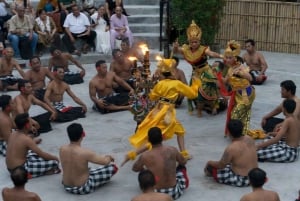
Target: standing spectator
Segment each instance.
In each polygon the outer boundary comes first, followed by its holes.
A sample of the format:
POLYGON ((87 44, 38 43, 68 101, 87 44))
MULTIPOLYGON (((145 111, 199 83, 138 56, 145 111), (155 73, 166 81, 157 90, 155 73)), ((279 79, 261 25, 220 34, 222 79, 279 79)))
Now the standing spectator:
POLYGON ((74 44, 76 39, 80 38, 87 42, 82 46, 82 49, 83 53, 87 53, 88 49, 91 48, 95 49, 95 46, 94 41, 96 37, 96 32, 92 30, 90 30, 90 22, 87 16, 79 11, 79 10, 78 6, 73 6, 72 9, 72 13, 68 14, 64 23, 65 31, 66 32, 63 37, 63 40, 66 47, 69 52, 73 54, 80 55, 80 51, 75 48, 74 44))
POLYGON ((32 53, 34 54, 35 52, 36 47, 38 39, 38 35, 37 34, 33 32, 33 25, 28 15, 25 15, 25 10, 23 6, 20 6, 16 8, 17 14, 12 17, 10 21, 8 38, 11 43, 15 53, 15 57, 20 57, 19 42, 21 40, 26 40, 26 39, 30 41, 32 53))
POLYGON ((115 14, 114 14, 110 17, 110 21, 111 39, 111 45, 112 49, 115 49, 115 40, 117 39, 121 40, 126 37, 129 39, 130 48, 132 46, 133 42, 133 38, 131 30, 129 29, 127 17, 126 16, 122 14, 122 7, 118 6, 117 6, 115 10, 115 14))
POLYGON ((108 15, 110 18, 114 13, 115 15, 115 10, 117 6, 120 6, 121 7, 123 11, 122 12, 124 15, 129 16, 126 12, 126 10, 124 8, 122 0, 106 0, 105 3, 105 8, 108 15))
POLYGON ((105 9, 103 5, 100 5, 98 9, 98 12, 94 13, 91 17, 94 23, 94 30, 95 30, 97 35, 96 42, 96 51, 100 53, 103 53, 107 55, 111 52, 110 35, 109 28, 110 30, 110 22, 108 17, 106 13, 105 14, 105 9))

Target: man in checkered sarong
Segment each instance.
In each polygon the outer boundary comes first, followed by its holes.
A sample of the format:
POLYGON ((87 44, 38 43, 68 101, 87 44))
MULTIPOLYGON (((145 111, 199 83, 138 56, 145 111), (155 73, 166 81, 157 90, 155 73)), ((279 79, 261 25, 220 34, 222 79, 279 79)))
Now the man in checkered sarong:
POLYGON ((257 155, 259 161, 282 162, 293 162, 297 159, 298 153, 298 147, 300 140, 300 127, 299 120, 293 114, 296 107, 296 102, 292 99, 285 99, 282 105, 283 107, 283 111, 285 118, 279 131, 275 132, 268 133, 270 136, 266 140, 259 144, 257 144, 257 155))
POLYGON ((232 143, 226 147, 222 157, 219 161, 208 161, 204 169, 206 176, 212 177, 219 183, 240 187, 249 186, 248 172, 252 169, 258 167, 255 143, 253 139, 247 135, 243 136, 243 123, 239 120, 230 120, 227 125, 230 135, 232 139, 232 143))
POLYGON ((44 175, 56 174, 60 172, 58 165, 59 161, 57 157, 43 151, 37 146, 35 141, 28 135, 31 130, 31 126, 28 113, 24 113, 16 115, 15 122, 17 130, 10 135, 7 146, 6 161, 7 168, 10 173, 17 167, 22 166, 28 171, 28 178, 38 177, 44 175))
POLYGON ((186 164, 186 160, 175 147, 167 146, 162 144, 163 139, 161 129, 157 127, 151 127, 148 132, 148 141, 152 144, 152 149, 142 153, 138 160, 134 164, 132 168, 133 171, 138 172, 144 170, 144 166, 155 175, 156 182, 155 187, 155 191, 157 192, 169 194, 174 199, 178 199, 183 193, 186 188, 188 188, 189 182, 185 165, 186 164), (176 167, 176 163, 179 165, 176 167))
POLYGON ((60 157, 63 170, 63 177, 62 182, 66 191, 70 193, 77 194, 87 194, 92 192, 102 185, 110 181, 111 178, 118 170, 117 166, 113 163, 115 158, 109 155, 100 155, 88 149, 81 147, 81 143, 85 135, 84 131, 81 124, 73 123, 67 127, 68 136, 70 140, 70 144, 64 145, 60 148, 60 157), (89 162, 97 164, 103 166, 93 169, 88 167, 89 162))

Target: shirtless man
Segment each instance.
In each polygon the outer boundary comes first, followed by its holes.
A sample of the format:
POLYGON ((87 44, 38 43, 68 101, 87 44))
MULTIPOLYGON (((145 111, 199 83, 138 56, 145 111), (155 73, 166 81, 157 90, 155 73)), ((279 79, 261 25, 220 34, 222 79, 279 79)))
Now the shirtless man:
POLYGON ((178 199, 182 195, 184 190, 188 188, 189 182, 187 175, 187 171, 184 165, 186 164, 186 160, 175 147, 167 146, 162 144, 162 136, 161 129, 157 127, 151 127, 148 132, 148 139, 152 146, 152 149, 145 152, 141 154, 137 161, 133 164, 132 171, 139 172, 145 169, 150 170, 155 176, 157 178, 155 186, 156 192, 165 193, 170 195, 174 199, 178 199))
POLYGON ((133 94, 134 90, 124 80, 117 76, 115 72, 107 71, 107 66, 104 60, 97 61, 95 66, 97 71, 97 75, 92 78, 89 84, 89 92, 90 98, 94 103, 93 109, 102 113, 103 114, 115 111, 125 110, 129 110, 131 108, 129 104, 129 94, 133 94), (115 82, 121 86, 129 91, 129 93, 115 93, 113 89, 113 82, 115 82))
POLYGON ((68 84, 78 84, 83 83, 83 78, 85 75, 85 70, 79 61, 78 61, 70 54, 65 52, 61 52, 60 50, 55 47, 50 48, 50 52, 52 56, 49 60, 49 62, 48 67, 49 71, 53 71, 54 67, 58 67, 63 68, 65 72, 64 81, 68 84), (69 68, 69 62, 73 63, 73 64, 77 67, 82 71, 78 72, 70 71, 69 68))
POLYGON ((34 56, 29 60, 31 69, 26 72, 24 78, 30 82, 32 86, 34 94, 34 96, 38 99, 42 101, 44 100, 44 96, 46 89, 46 82, 45 84, 46 76, 49 80, 53 80, 54 78, 51 72, 46 67, 42 67, 41 64, 40 58, 38 56, 34 56))
POLYGON ((41 150, 30 136, 28 136, 29 132, 32 130, 30 121, 28 113, 24 113, 16 115, 15 122, 17 130, 11 134, 8 141, 7 148, 6 163, 8 171, 11 172, 17 167, 22 166, 28 171, 29 175, 28 177, 31 178, 38 177, 43 175, 56 174, 60 172, 58 167, 59 161, 57 157, 41 150))
POLYGON ((39 115, 34 117, 30 118, 30 120, 34 129, 33 132, 36 134, 47 132, 51 131, 52 129, 50 122, 50 120, 54 120, 56 117, 56 111, 54 110, 45 103, 41 101, 35 97, 34 96, 32 92, 32 87, 31 83, 27 80, 20 80, 18 84, 18 88, 20 92, 21 93, 14 98, 14 102, 16 106, 16 110, 14 112, 14 116, 18 114, 24 113, 28 113, 31 106, 32 105, 38 105, 48 111, 48 112, 39 115))
MULTIPOLYGON (((110 71, 115 72, 116 75, 124 80, 132 87, 134 86, 134 81, 132 75, 132 69, 133 65, 131 61, 129 59, 125 58, 121 50, 117 49, 114 49, 112 52, 113 59, 110 65, 110 71)), ((116 92, 120 93, 123 92, 129 92, 121 86, 117 85, 118 86, 114 87, 116 92)))
POLYGON ((298 148, 300 141, 300 127, 299 120, 293 114, 296 107, 296 102, 292 99, 285 99, 282 105, 283 107, 283 113, 285 117, 281 127, 278 132, 274 132, 268 133, 269 135, 268 139, 267 139, 261 143, 257 144, 257 155, 259 161, 282 162, 293 162, 297 159, 298 155, 298 148))
POLYGON ((72 121, 78 118, 84 118, 87 111, 87 107, 86 106, 73 92, 68 84, 63 81, 64 79, 64 69, 62 68, 54 68, 54 80, 53 80, 48 84, 44 98, 44 101, 51 107, 55 110, 57 111, 57 117, 54 121, 61 122, 65 122, 72 121), (63 102, 63 97, 65 92, 72 98, 74 102, 75 102, 82 107, 80 107, 66 106, 63 102))
MULTIPOLYGON (((266 132, 270 132, 277 131, 279 130, 284 119, 275 117, 277 115, 278 115, 283 112, 283 108, 282 103, 281 104, 277 106, 277 107, 267 114, 262 118, 261 126, 266 132)), ((286 80, 280 83, 281 91, 281 97, 285 99, 284 100, 288 99, 292 99, 295 100, 296 104, 296 108, 294 112, 294 116, 300 120, 300 99, 295 95, 296 93, 296 87, 295 83, 291 80, 286 80)))
POLYGON ((144 57, 143 56, 142 54, 138 52, 136 47, 130 47, 129 40, 128 38, 123 38, 121 42, 121 51, 123 54, 126 60, 127 59, 130 57, 136 57, 138 61, 143 62, 144 57))
POLYGON ((12 99, 13 98, 9 95, 1 95, 0 98, 0 106, 2 110, 0 112, 0 154, 4 156, 6 156, 7 142, 10 135, 14 126, 13 122, 11 118, 11 113, 14 109, 14 105, 12 99))
POLYGON ((229 131, 229 134, 232 139, 232 143, 226 147, 222 157, 219 161, 208 161, 204 169, 206 176, 213 177, 219 183, 240 187, 250 186, 249 179, 247 175, 250 170, 258 166, 257 161, 256 149, 254 141, 251 137, 242 134, 243 130, 243 123, 239 120, 230 120, 227 126, 229 131))
POLYGON ((36 193, 25 190, 25 186, 28 180, 27 175, 29 174, 28 173, 25 168, 21 166, 22 167, 18 167, 12 171, 11 176, 10 176, 14 186, 13 188, 7 188, 9 187, 3 188, 2 193, 3 201, 13 201, 17 200, 28 201, 41 201, 41 199, 36 193))
POLYGON ((138 178, 139 183, 140 187, 143 192, 143 193, 134 197, 131 201, 151 201, 155 200, 164 201, 172 201, 173 199, 168 195, 164 193, 156 193, 154 187, 156 183, 155 178, 153 174, 150 170, 144 170, 139 173, 138 178))
POLYGON ((2 55, 3 55, 1 59, 0 57, 0 90, 4 91, 7 90, 18 90, 17 83, 20 78, 18 78, 12 75, 13 69, 16 68, 16 69, 21 76, 24 77, 25 75, 24 71, 21 68, 17 61, 13 58, 14 52, 12 48, 10 47, 8 47, 4 49, 2 55))
POLYGON ((280 201, 280 199, 278 193, 274 191, 266 190, 263 187, 263 186, 267 181, 267 179, 266 172, 259 168, 253 168, 248 174, 248 175, 253 192, 246 194, 239 200, 242 201, 280 201))
POLYGON ((267 78, 267 76, 265 76, 265 73, 268 67, 268 66, 263 55, 259 52, 256 51, 255 46, 255 41, 251 39, 249 39, 245 41, 246 51, 247 52, 243 54, 243 59, 244 61, 250 69, 250 73, 253 79, 252 80, 251 84, 262 84, 267 78))
POLYGON ((68 136, 70 140, 70 144, 65 145, 61 146, 59 153, 63 171, 63 182, 64 188, 67 192, 77 194, 87 194, 92 192, 102 185, 108 182, 111 178, 118 170, 117 166, 113 163, 115 159, 110 155, 101 155, 94 152, 88 149, 81 147, 81 143, 85 137, 85 133, 81 124, 73 123, 67 127, 68 136), (89 163, 94 163, 102 166, 91 170, 88 166, 89 163))

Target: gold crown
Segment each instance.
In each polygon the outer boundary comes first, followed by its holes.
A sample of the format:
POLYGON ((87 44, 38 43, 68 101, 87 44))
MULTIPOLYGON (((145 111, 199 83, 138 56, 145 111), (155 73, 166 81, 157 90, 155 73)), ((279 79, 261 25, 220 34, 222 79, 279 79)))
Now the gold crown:
POLYGON ((192 20, 192 22, 188 28, 187 30, 187 34, 188 40, 200 40, 202 35, 202 31, 200 27, 193 21, 195 20, 192 20))
POLYGON ((224 53, 225 56, 239 56, 241 51, 241 49, 240 45, 237 41, 233 40, 229 40, 231 41, 228 41, 227 46, 224 53))
POLYGON ((163 59, 159 61, 157 65, 157 67, 159 70, 159 71, 163 73, 164 72, 172 72, 176 63, 177 62, 173 59, 163 59))

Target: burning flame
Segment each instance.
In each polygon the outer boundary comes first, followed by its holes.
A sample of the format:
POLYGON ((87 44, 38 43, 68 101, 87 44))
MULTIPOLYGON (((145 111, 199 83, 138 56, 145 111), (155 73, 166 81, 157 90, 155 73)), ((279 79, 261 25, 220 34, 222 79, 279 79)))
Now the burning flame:
POLYGON ((148 50, 149 52, 148 46, 146 44, 142 44, 138 46, 140 47, 142 52, 143 52, 143 55, 145 55, 148 50))
POLYGON ((164 58, 160 55, 158 55, 154 58, 158 61, 164 60, 162 59, 164 58))
POLYGON ((131 61, 134 61, 138 59, 135 57, 129 57, 127 58, 131 61))

